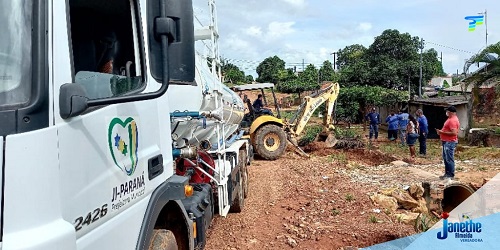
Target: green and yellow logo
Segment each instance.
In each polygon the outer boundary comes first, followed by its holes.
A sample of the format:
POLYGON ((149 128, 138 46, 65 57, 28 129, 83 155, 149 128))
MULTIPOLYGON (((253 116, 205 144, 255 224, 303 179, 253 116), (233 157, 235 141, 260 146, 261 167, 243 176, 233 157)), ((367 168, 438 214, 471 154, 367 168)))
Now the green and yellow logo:
POLYGON ((138 152, 138 133, 136 121, 133 118, 129 117, 124 120, 117 118, 112 119, 109 125, 108 130, 108 143, 110 152, 115 165, 123 171, 129 176, 133 174, 137 166, 138 160, 137 154, 138 152))

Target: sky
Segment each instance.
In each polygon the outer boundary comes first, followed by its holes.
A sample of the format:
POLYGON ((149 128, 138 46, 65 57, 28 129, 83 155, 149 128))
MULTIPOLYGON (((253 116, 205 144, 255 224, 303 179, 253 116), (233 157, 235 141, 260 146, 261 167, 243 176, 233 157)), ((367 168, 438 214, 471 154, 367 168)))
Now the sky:
MULTIPOLYGON (((488 44, 500 42, 500 1, 496 0, 402 0, 271 0, 215 0, 219 37, 219 52, 221 56, 244 71, 246 75, 257 76, 255 69, 265 58, 276 55, 286 62, 286 68, 296 66, 300 71, 303 65, 314 64, 318 69, 325 60, 333 61, 332 53, 353 44, 361 44, 367 47, 386 29, 395 29, 424 39, 425 45, 424 50, 434 48, 442 58, 444 72, 449 73, 462 73, 465 60, 486 47, 486 25, 488 34, 488 44), (477 26, 475 31, 468 31, 469 22, 465 17, 487 11, 487 18, 485 24, 477 26)), ((210 18, 207 0, 193 0, 194 13, 199 22, 195 22, 195 28, 200 25, 209 25, 210 18)), ((197 44, 198 51, 205 54, 209 51, 197 44)))

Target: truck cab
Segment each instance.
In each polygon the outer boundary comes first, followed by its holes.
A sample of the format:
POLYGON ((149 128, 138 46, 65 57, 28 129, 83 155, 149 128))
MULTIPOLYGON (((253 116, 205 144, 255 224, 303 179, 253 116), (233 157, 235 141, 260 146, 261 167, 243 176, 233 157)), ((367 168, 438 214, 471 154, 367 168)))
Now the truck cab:
POLYGON ((0 39, 0 108, 1 214, 0 249, 143 249, 151 246, 158 229, 168 232, 179 249, 193 249, 196 242, 193 214, 182 204, 193 192, 189 177, 175 175, 169 100, 166 94, 169 85, 193 84, 195 76, 194 61, 193 17, 191 1, 167 0, 74 0, 62 1, 6 0, 0 2, 0 31, 3 35, 0 39))

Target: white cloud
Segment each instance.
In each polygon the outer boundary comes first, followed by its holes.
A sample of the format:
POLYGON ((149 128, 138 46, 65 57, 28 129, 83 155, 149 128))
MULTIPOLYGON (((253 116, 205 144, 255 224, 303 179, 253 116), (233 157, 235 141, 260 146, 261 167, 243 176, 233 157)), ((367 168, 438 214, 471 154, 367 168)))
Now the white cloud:
POLYGON ((289 4, 299 7, 301 7, 305 5, 305 0, 281 0, 289 4))
POLYGON ((296 23, 294 22, 276 22, 274 21, 268 24, 268 36, 274 38, 278 38, 291 33, 295 32, 295 30, 291 27, 296 23))
POLYGON ((361 31, 366 32, 372 29, 372 24, 367 22, 361 22, 363 23, 359 23, 359 26, 358 24, 357 29, 361 31))
POLYGON ((251 47, 250 43, 247 41, 242 39, 235 35, 231 35, 231 36, 225 39, 224 40, 224 45, 225 45, 230 49, 236 51, 244 51, 250 49, 251 47))
POLYGON ((256 37, 260 37, 262 34, 261 28, 256 26, 252 26, 244 30, 244 33, 249 35, 252 36, 256 37))

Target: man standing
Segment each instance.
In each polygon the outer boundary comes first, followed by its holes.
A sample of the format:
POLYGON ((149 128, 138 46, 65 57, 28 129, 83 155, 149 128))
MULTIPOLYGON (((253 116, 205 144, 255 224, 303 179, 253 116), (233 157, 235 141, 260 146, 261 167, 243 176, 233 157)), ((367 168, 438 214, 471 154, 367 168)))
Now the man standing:
POLYGON ((388 139, 391 141, 397 141, 398 133, 398 119, 394 112, 392 112, 386 119, 386 123, 388 123, 388 139))
POLYGON ((370 112, 365 117, 365 119, 369 121, 370 130, 369 135, 370 142, 373 136, 373 134, 376 141, 378 138, 378 126, 380 123, 380 117, 379 113, 377 113, 375 108, 373 107, 370 112))
POLYGON ((405 146, 406 140, 406 130, 409 120, 409 114, 404 111, 405 110, 400 110, 399 115, 398 113, 399 126, 399 130, 401 142, 402 147, 403 146, 405 146))
POLYGON ((425 157, 426 155, 426 140, 428 132, 428 123, 427 119, 420 108, 416 112, 417 118, 418 116, 419 132, 419 139, 418 137, 419 143, 419 155, 425 157))
POLYGON ((440 137, 443 147, 442 155, 445 167, 445 174, 439 177, 441 179, 449 178, 452 179, 454 178, 455 169, 454 154, 456 146, 458 142, 458 135, 460 124, 457 116, 456 115, 456 108, 453 106, 449 106, 451 107, 446 108, 446 115, 448 118, 445 122, 442 129, 440 130, 436 128, 436 132, 440 137))

